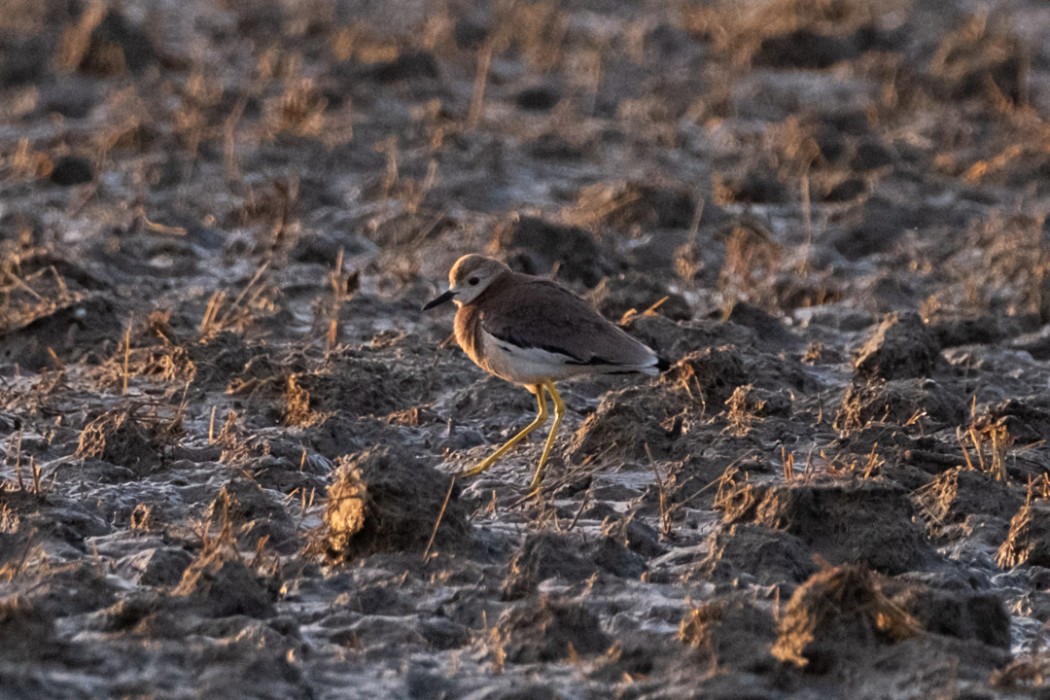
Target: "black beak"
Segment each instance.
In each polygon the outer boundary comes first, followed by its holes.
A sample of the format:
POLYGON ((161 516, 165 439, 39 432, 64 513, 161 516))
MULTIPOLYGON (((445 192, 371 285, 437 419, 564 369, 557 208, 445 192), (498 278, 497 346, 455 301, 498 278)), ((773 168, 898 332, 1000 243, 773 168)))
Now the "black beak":
POLYGON ((445 303, 451 300, 456 296, 456 292, 449 290, 429 302, 422 307, 422 310, 425 311, 445 303))

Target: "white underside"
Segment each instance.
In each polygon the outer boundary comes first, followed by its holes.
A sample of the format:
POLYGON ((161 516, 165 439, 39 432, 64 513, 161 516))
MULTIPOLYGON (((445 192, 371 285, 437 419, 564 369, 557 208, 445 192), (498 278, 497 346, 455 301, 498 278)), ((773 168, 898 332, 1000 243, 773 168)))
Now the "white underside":
POLYGON ((657 368, 658 358, 654 353, 644 365, 585 365, 575 364, 568 356, 538 348, 522 348, 500 340, 482 330, 481 335, 483 356, 494 374, 515 383, 527 385, 536 384, 547 381, 556 381, 584 375, 634 371, 655 375, 659 373, 657 368))

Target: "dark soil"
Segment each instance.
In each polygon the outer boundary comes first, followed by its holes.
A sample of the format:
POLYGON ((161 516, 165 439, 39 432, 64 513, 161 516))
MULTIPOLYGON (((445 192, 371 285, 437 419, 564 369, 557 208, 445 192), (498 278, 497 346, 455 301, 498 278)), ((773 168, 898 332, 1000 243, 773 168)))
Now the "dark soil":
POLYGON ((6 0, 0 25, 0 697, 525 698, 1018 698, 1050 695, 1050 18, 1042 0, 769 2, 263 2, 6 0), (525 496, 543 438, 533 437, 479 478, 455 479, 533 417, 533 397, 476 369, 452 341, 449 311, 420 312, 461 254, 495 254, 519 271, 554 276, 672 363, 662 377, 612 377, 561 384, 568 410, 539 499, 525 496))

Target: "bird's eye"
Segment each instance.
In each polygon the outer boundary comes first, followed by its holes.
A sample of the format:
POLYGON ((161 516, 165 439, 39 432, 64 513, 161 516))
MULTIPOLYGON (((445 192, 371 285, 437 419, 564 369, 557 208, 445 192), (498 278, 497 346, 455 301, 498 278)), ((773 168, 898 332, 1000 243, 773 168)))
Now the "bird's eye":
POLYGON ((480 280, 476 277, 472 277, 468 280, 468 285, 469 283, 472 287, 478 284, 480 280))

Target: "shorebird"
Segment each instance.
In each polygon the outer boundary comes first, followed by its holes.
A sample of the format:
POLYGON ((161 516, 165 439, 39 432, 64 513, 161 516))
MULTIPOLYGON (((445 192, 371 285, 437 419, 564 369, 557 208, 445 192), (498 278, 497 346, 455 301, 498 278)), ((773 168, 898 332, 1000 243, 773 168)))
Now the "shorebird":
POLYGON ((487 470, 516 445, 545 423, 549 416, 545 393, 554 405, 554 420, 529 487, 531 491, 538 489, 566 407, 555 386, 556 381, 591 374, 641 373, 655 375, 667 368, 669 364, 653 350, 602 316, 584 301, 551 279, 514 272, 501 261, 472 253, 458 259, 449 272, 449 289, 425 305, 424 311, 451 301, 458 306, 453 331, 458 344, 474 363, 490 374, 525 388, 537 398, 538 412, 534 420, 477 465, 460 473, 464 477, 475 476, 487 470))

